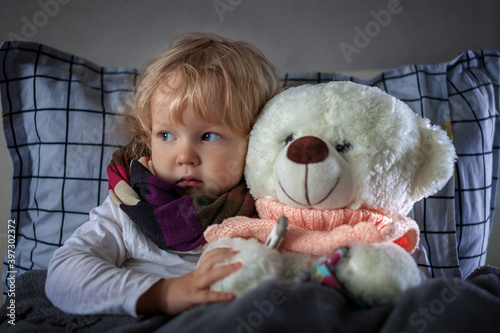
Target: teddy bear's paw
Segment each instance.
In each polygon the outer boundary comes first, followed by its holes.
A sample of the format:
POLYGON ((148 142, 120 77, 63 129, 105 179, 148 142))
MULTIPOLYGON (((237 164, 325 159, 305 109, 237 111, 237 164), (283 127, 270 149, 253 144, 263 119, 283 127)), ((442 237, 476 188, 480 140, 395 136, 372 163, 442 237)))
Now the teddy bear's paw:
POLYGON ((243 265, 239 270, 212 285, 211 290, 229 292, 233 293, 238 297, 255 287, 263 281, 273 279, 280 278, 283 266, 283 261, 279 252, 268 247, 254 239, 232 238, 223 238, 218 241, 209 244, 205 250, 205 252, 218 247, 228 247, 239 252, 229 260, 221 264, 227 264, 240 261, 243 265))
POLYGON ((419 285, 421 281, 421 277, 416 263, 409 253, 399 246, 391 242, 383 242, 381 243, 354 243, 349 245, 348 252, 340 259, 334 268, 334 275, 342 287, 354 298, 367 305, 386 304, 394 304, 400 295, 407 289, 419 285))
POLYGON ((282 250, 280 251, 283 262, 282 279, 287 280, 291 280, 297 277, 302 275, 303 272, 309 272, 314 266, 318 260, 318 256, 302 253, 282 250))

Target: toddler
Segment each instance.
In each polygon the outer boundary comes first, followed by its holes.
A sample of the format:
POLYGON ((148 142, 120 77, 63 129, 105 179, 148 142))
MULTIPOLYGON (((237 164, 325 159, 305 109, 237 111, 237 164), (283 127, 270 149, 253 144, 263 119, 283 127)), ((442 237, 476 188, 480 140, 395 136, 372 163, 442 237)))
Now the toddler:
POLYGON ((218 249, 208 252, 196 268, 204 243, 203 232, 207 226, 235 215, 255 215, 253 200, 244 183, 243 174, 248 138, 251 128, 264 104, 279 91, 276 69, 257 48, 247 43, 232 41, 216 35, 206 34, 190 34, 178 39, 169 50, 152 60, 141 75, 132 106, 126 113, 127 124, 132 131, 132 140, 130 144, 116 151, 108 168, 110 194, 103 204, 90 211, 90 220, 82 225, 55 253, 49 265, 45 291, 52 302, 64 311, 81 314, 106 313, 137 315, 158 312, 174 315, 199 304, 232 300, 235 295, 209 290, 211 285, 238 269, 242 264, 215 265, 232 257, 235 253, 228 249, 218 249))

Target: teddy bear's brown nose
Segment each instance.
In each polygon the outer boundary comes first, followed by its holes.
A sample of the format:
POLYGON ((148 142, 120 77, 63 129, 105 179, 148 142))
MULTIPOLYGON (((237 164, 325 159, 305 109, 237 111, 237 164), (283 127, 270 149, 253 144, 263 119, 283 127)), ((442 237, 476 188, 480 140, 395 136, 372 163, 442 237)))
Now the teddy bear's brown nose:
POLYGON ((302 164, 317 163, 323 161, 328 157, 329 151, 328 147, 324 141, 316 137, 312 136, 306 136, 298 139, 292 142, 288 148, 287 152, 287 156, 291 161, 302 164))

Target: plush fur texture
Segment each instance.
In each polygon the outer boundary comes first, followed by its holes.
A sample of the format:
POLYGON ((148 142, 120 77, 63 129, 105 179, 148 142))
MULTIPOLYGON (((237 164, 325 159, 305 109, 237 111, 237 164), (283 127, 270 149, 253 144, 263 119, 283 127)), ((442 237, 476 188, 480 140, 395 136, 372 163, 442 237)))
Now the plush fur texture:
MULTIPOLYGON (((406 104, 376 88, 348 82, 332 82, 323 84, 301 86, 284 91, 267 103, 251 133, 246 163, 245 176, 254 198, 275 200, 290 206, 312 210, 351 209, 363 208, 377 211, 393 218, 404 216, 409 212, 415 202, 440 190, 452 175, 456 156, 454 148, 445 131, 415 114, 406 104)), ((420 274, 412 257, 397 244, 383 242, 353 244, 348 256, 342 260, 335 273, 352 295, 368 304, 385 304, 393 302, 404 290, 420 283, 420 274)), ((293 252, 283 252, 281 262, 275 255, 258 248, 266 245, 249 240, 239 239, 236 244, 241 251, 242 269, 222 281, 223 289, 240 294, 259 283, 253 279, 289 278, 301 270, 311 269, 314 258, 293 252)), ((226 247, 231 240, 226 238, 214 242, 226 247)))
POLYGON ((343 286, 346 289, 357 298, 363 300, 367 305, 384 304, 393 304, 402 292, 409 288, 419 285, 421 281, 419 270, 413 261, 408 259, 408 253, 399 246, 390 242, 384 242, 380 243, 354 243, 349 246, 349 252, 346 258, 340 262, 336 268, 335 274, 337 279, 343 286))
POLYGON ((445 131, 438 127, 430 125, 429 120, 418 117, 406 104, 376 88, 348 82, 332 82, 326 84, 306 85, 288 89, 277 96, 266 105, 251 134, 246 167, 246 178, 252 194, 257 198, 268 198, 295 205, 320 209, 368 207, 390 213, 407 214, 416 201, 433 194, 445 184, 452 175, 455 152, 445 131), (313 136, 322 140, 328 146, 328 158, 323 162, 308 166, 308 181, 305 186, 305 165, 286 161, 287 140, 291 135, 293 140, 308 136, 313 136), (338 201, 339 195, 335 189, 327 199, 318 204, 312 197, 309 205, 305 199, 305 187, 313 190, 320 201, 332 188, 341 173, 338 193, 350 187, 348 198, 338 201), (278 181, 298 193, 292 199, 288 199, 280 193, 278 181), (348 145, 349 150, 342 154, 337 151, 337 146, 348 145))
POLYGON ((264 246, 255 239, 229 238, 224 238, 217 242, 210 243, 205 250, 204 253, 212 249, 223 247, 227 247, 240 252, 222 264, 227 264, 236 262, 240 262, 244 263, 245 269, 241 269, 228 277, 215 283, 211 289, 218 291, 233 292, 237 297, 252 289, 260 283, 266 280, 279 278, 282 276, 283 264, 283 260, 279 252, 264 246))

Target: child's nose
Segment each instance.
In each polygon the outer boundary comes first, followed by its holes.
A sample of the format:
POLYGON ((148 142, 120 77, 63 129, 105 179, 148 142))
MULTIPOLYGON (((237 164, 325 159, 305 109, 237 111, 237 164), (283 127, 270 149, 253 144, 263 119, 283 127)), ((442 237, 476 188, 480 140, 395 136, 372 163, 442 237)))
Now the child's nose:
POLYGON ((195 166, 200 164, 200 158, 196 151, 196 149, 190 144, 184 144, 179 150, 177 156, 177 163, 180 165, 188 164, 189 165, 193 165, 195 166))

